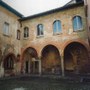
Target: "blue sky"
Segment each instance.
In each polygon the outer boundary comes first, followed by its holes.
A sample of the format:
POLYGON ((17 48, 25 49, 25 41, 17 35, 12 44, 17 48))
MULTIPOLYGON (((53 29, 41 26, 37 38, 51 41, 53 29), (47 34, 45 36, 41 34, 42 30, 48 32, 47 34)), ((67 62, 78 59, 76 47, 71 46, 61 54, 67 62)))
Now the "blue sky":
POLYGON ((2 0, 5 2, 21 13, 25 16, 27 16, 35 14, 49 10, 59 7, 63 6, 65 4, 70 1, 72 0, 2 0))

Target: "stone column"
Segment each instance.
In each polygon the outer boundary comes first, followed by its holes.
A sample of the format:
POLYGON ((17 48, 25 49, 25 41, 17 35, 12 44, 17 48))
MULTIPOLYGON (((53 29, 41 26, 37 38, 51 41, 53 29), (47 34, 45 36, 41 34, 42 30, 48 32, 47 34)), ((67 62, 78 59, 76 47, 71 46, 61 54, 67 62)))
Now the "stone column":
POLYGON ((65 56, 61 55, 61 64, 62 76, 66 75, 64 73, 64 57, 65 56))
POLYGON ((4 74, 4 70, 3 63, 1 63, 0 68, 0 77, 2 77, 6 74, 4 74))
POLYGON ((18 63, 14 62, 14 66, 12 67, 14 67, 13 72, 16 76, 17 74, 17 64, 18 63))
POLYGON ((41 65, 41 57, 40 55, 38 59, 39 69, 39 74, 40 76, 42 72, 41 65))
POLYGON ((35 62, 37 61, 33 61, 33 73, 35 73, 35 62))
POLYGON ((31 72, 30 68, 31 70, 30 65, 30 59, 28 62, 28 72, 29 74, 31 72))
POLYGON ((41 76, 41 59, 39 57, 39 73, 41 76))

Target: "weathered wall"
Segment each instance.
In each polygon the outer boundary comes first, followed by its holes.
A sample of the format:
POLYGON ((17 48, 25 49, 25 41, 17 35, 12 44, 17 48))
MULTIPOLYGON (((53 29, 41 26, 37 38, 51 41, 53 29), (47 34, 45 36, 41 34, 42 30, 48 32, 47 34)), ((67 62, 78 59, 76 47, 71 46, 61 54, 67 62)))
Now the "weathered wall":
POLYGON ((90 0, 84 0, 85 7, 87 15, 87 21, 88 31, 89 43, 90 45, 90 0))
POLYGON ((1 44, 3 48, 3 51, 6 46, 4 46, 8 44, 13 46, 15 50, 14 54, 15 52, 15 54, 20 52, 20 48, 19 50, 20 46, 20 44, 19 46, 20 42, 21 41, 17 40, 17 31, 20 27, 20 25, 18 21, 19 17, 18 17, 12 13, 0 6, 0 30, 1 28, 0 33, 1 41, 0 39, 1 43, 1 44), (9 23, 9 27, 10 35, 9 36, 5 36, 3 33, 4 22, 5 22, 9 23), (17 50, 18 50, 18 51, 17 52, 17 50))
MULTIPOLYGON (((69 9, 58 12, 57 12, 43 16, 38 17, 22 21, 22 41, 21 39, 22 46, 21 51, 22 49, 22 61, 23 59, 23 53, 25 49, 29 47, 33 47, 38 52, 38 56, 39 58, 42 57, 42 51, 44 47, 48 45, 52 45, 56 47, 58 49, 60 56, 63 60, 63 62, 61 59, 61 65, 60 69, 61 68, 63 72, 64 70, 64 51, 66 46, 72 42, 77 42, 81 44, 88 50, 89 50, 89 46, 88 39, 87 31, 86 18, 85 13, 84 9, 85 10, 84 6, 80 6, 76 7, 69 9), (74 16, 75 16, 78 15, 82 17, 83 27, 84 28, 80 31, 74 32, 73 29, 72 20, 74 16), (53 23, 55 20, 59 20, 61 21, 62 31, 61 33, 54 35, 53 32, 53 23), (37 25, 39 24, 43 24, 44 28, 44 35, 42 36, 37 36, 37 25), (26 40, 23 36, 24 27, 27 27, 25 26, 29 27, 29 36, 26 40)), ((49 67, 51 64, 50 65, 49 60, 48 58, 53 56, 46 56, 45 61, 47 58, 48 65, 44 66, 47 67, 49 67)), ((67 68, 68 67, 73 68, 72 62, 66 64, 68 64, 67 68)), ((41 66, 43 62, 41 58, 41 66)), ((43 67, 42 70, 43 72, 43 67)), ((51 66, 50 68, 52 68, 51 66)), ((88 55, 87 56, 88 58, 88 55)), ((50 59, 51 61, 51 58, 50 59)))
POLYGON ((22 22, 22 42, 21 40, 22 44, 22 52, 28 47, 34 47, 37 51, 40 57, 41 53, 41 52, 44 47, 45 46, 49 44, 55 45, 59 50, 61 53, 62 51, 62 47, 64 50, 63 46, 64 48, 67 42, 75 41, 74 40, 86 43, 88 46, 87 33, 86 24, 86 20, 85 16, 84 7, 82 6, 78 7, 77 7, 65 10, 51 14, 35 18, 31 19, 29 19, 27 20, 22 22), (73 32, 72 19, 74 16, 78 15, 82 17, 83 23, 83 30, 81 31, 73 32), (53 22, 56 20, 60 20, 62 25, 62 33, 61 33, 58 35, 53 35, 53 22), (44 26, 44 36, 40 37, 37 36, 37 25, 39 24, 43 24, 44 26), (30 34, 29 38, 25 39, 23 37, 23 30, 25 26, 28 26, 29 28, 29 36, 30 34))
MULTIPOLYGON (((14 66, 16 75, 17 74, 20 73, 21 65, 22 62, 24 58, 24 51, 29 47, 34 48, 36 51, 38 55, 39 59, 41 59, 42 55, 42 51, 44 47, 48 45, 52 45, 56 47, 60 55, 61 62, 60 64, 62 69, 64 64, 64 62, 63 64, 64 58, 64 51, 66 46, 72 42, 78 42, 82 44, 88 51, 89 49, 89 45, 88 40, 87 29, 85 13, 84 9, 85 10, 84 6, 80 6, 65 10, 59 12, 55 12, 51 14, 46 15, 34 18, 22 21, 22 27, 20 27, 20 23, 18 21, 19 17, 18 17, 12 13, 0 6, 0 46, 1 52, 0 57, 2 56, 6 57, 9 53, 13 53, 16 57, 19 53, 21 56, 21 63, 17 62, 16 62, 14 66), (75 16, 78 15, 82 17, 83 25, 83 30, 75 32, 73 30, 72 20, 74 16, 75 16), (54 35, 53 32, 53 23, 55 20, 59 20, 61 21, 62 31, 61 33, 54 35), (3 35, 3 28, 4 22, 5 22, 9 23, 10 27, 9 29, 10 31, 10 35, 8 36, 3 35), (37 25, 39 24, 43 24, 44 28, 44 35, 42 36, 37 36, 37 25), (23 37, 24 35, 23 36, 24 27, 27 27, 25 26, 29 27, 29 37, 27 39, 23 37), (19 40, 16 39, 17 35, 17 31, 18 29, 21 30, 21 39, 19 40), (63 62, 62 60, 62 57, 63 58, 63 62)), ((3 64, 3 63, 1 63, 1 69, 0 67, 2 74, 1 72, 2 77, 4 73, 3 64)), ((50 59, 51 56, 47 57, 50 59)), ((53 64, 54 62, 56 60, 53 60, 53 64)), ((54 55, 56 56, 55 53, 54 55)), ((57 63, 56 61, 55 63, 57 63)), ((64 70, 63 68, 62 70, 64 70)))
MULTIPOLYGON (((18 21, 19 17, 18 17, 14 14, 9 11, 1 6, 0 7, 0 49, 2 53, 1 53, 3 57, 3 58, 2 61, 3 60, 5 56, 6 56, 10 53, 16 54, 14 55, 17 56, 17 54, 20 54, 20 40, 17 40, 17 30, 20 29, 20 25, 18 21), (4 24, 5 22, 9 23, 9 36, 7 36, 3 34, 4 24)), ((2 63, 0 63, 2 68, 3 68, 3 64, 2 66, 3 61, 0 62, 2 63)))
POLYGON ((90 0, 84 0, 85 5, 87 5, 87 11, 89 24, 90 27, 90 0))

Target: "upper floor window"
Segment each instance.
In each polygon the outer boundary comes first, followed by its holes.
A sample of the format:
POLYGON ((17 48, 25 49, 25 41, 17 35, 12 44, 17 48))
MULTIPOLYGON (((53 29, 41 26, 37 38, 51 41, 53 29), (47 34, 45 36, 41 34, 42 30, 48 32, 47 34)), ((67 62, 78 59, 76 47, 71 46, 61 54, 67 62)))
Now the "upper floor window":
POLYGON ((26 27, 24 29, 24 38, 30 37, 29 36, 29 29, 30 28, 26 27))
POLYGON ((9 34, 9 23, 5 22, 4 25, 3 34, 8 36, 9 34))
POLYGON ((40 36, 44 34, 43 31, 43 25, 41 24, 40 23, 37 27, 37 36, 40 36))
POLYGON ((20 30, 17 30, 17 39, 20 40, 20 30))
POLYGON ((83 27, 82 22, 82 18, 79 16, 75 16, 73 19, 73 27, 74 31, 82 30, 83 27))
POLYGON ((53 27, 53 33, 56 34, 62 32, 61 25, 61 21, 60 20, 56 20, 55 22, 54 20, 53 27))

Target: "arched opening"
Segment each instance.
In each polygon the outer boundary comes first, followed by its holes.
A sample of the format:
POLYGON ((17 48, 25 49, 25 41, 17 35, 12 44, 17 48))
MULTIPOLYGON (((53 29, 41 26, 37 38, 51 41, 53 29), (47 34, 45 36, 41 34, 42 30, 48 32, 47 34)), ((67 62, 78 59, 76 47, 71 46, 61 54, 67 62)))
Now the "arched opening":
POLYGON ((24 38, 28 38, 29 36, 29 29, 30 28, 26 27, 24 29, 24 38))
POLYGON ((15 58, 16 57, 12 54, 9 55, 8 54, 4 60, 3 66, 4 68, 4 72, 6 76, 14 75, 15 74, 14 69, 15 58))
POLYGON ((80 44, 82 43, 75 42, 73 42, 68 45, 66 47, 64 51, 64 57, 65 71, 66 74, 77 74, 88 73, 86 72, 90 71, 89 69, 88 71, 88 61, 89 63, 88 56, 88 52, 84 45, 80 44))
POLYGON ((61 72, 61 60, 60 55, 58 50, 55 46, 51 45, 48 45, 44 47, 42 51, 42 56, 41 61, 42 59, 41 63, 42 61, 42 73, 45 74, 60 74, 61 72))
POLYGON ((39 64, 37 52, 34 48, 28 47, 30 48, 27 48, 24 52, 23 58, 24 56, 23 60, 24 58, 23 62, 23 66, 24 64, 23 70, 25 74, 30 74, 28 73, 32 74, 36 74, 39 73, 39 64))

